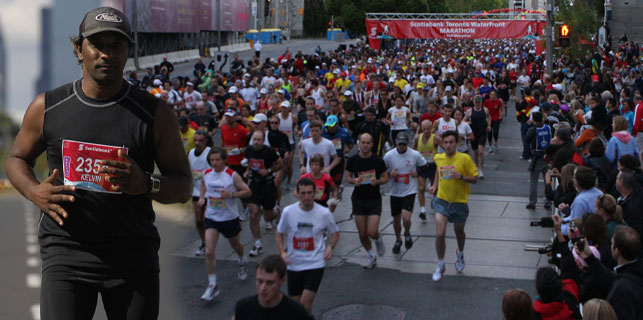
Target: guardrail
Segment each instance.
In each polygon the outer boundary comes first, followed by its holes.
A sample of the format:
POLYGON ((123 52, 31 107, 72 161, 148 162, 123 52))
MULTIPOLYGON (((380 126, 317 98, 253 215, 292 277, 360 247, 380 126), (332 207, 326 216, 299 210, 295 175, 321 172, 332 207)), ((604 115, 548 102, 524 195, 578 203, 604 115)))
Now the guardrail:
MULTIPOLYGON (((144 56, 138 58, 140 68, 145 69, 160 64, 165 56, 171 63, 180 63, 200 58, 199 49, 193 49, 191 50, 187 50, 171 52, 160 54, 144 56)), ((226 52, 230 53, 246 51, 251 49, 249 43, 248 42, 221 46, 221 52, 226 52)), ((124 70, 125 73, 137 70, 133 58, 128 58, 124 70)), ((218 51, 218 47, 209 47, 208 51, 212 57, 218 51)))

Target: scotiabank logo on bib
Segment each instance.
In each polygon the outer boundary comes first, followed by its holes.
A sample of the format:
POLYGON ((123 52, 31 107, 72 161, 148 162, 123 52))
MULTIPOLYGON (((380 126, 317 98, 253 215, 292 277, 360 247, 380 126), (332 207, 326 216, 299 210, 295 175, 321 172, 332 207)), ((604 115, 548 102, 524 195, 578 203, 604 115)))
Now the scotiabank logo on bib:
POLYGON ((81 142, 70 140, 63 140, 62 145, 64 184, 76 186, 78 188, 97 192, 118 193, 112 191, 112 184, 106 180, 108 175, 103 173, 98 173, 104 160, 108 160, 127 161, 118 157, 118 150, 122 148, 126 155, 129 149, 123 147, 111 146, 81 142))

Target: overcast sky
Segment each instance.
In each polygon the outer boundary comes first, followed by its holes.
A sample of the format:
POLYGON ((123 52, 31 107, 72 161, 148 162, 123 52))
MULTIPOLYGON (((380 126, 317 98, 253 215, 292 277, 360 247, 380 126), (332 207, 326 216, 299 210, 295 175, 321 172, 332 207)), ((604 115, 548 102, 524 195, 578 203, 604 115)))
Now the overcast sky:
POLYGON ((40 67, 39 43, 41 26, 40 11, 43 6, 51 5, 52 0, 0 0, 0 23, 5 45, 7 57, 7 94, 8 112, 15 119, 20 121, 28 105, 35 96, 34 88, 40 67))

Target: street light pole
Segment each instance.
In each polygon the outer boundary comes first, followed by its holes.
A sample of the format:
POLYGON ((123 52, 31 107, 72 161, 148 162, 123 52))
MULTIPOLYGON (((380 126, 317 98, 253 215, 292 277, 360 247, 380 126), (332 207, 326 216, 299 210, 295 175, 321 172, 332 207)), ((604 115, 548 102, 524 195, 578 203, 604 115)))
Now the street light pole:
POLYGON ((547 74, 551 77, 553 77, 553 56, 552 52, 553 48, 553 40, 554 36, 553 27, 553 6, 554 8, 553 0, 547 0, 546 9, 547 14, 546 37, 546 62, 547 74))

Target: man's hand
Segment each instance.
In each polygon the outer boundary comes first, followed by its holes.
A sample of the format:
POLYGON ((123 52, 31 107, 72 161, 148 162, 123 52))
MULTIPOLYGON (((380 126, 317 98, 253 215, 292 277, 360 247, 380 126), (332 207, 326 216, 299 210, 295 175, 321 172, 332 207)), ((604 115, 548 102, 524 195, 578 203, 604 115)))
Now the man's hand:
POLYGON ((359 177, 353 179, 353 184, 357 186, 360 186, 362 183, 362 179, 359 177))
POLYGON ((324 260, 330 260, 333 256, 333 250, 332 246, 328 245, 327 245, 325 249, 324 256, 324 260))
POLYGON ((112 190, 118 192, 122 192, 126 194, 135 195, 146 194, 149 190, 149 182, 147 178, 147 174, 139 167, 133 159, 125 154, 122 149, 118 150, 118 156, 124 161, 107 160, 103 161, 103 167, 98 171, 101 173, 107 173, 109 176, 105 179, 113 184, 112 190))
POLYGON ((411 177, 416 178, 417 178, 418 174, 415 170, 411 170, 409 173, 411 177))
POLYGON ((280 254, 282 259, 287 263, 285 264, 290 264, 290 262, 288 257, 288 253, 284 251, 280 254))
POLYGON ((200 197, 197 203, 198 208, 199 207, 203 207, 206 203, 206 201, 204 197, 200 197))
POLYGON ((62 218, 66 219, 70 216, 62 207, 59 203, 68 202, 75 202, 75 196, 64 194, 64 192, 72 192, 76 190, 76 186, 53 186, 59 174, 58 169, 54 169, 51 175, 48 177, 41 183, 32 189, 33 198, 31 199, 42 211, 50 216, 62 227, 64 223, 62 218))
POLYGON ((569 207, 569 205, 565 203, 560 203, 558 207, 559 210, 561 211, 569 207))
POLYGON ((561 231, 562 222, 563 222, 561 217, 558 215, 552 215, 552 219, 554 224, 554 230, 558 232, 559 231, 561 231))
POLYGON ((579 256, 584 259, 586 259, 593 255, 593 254, 588 243, 585 243, 584 248, 582 251, 579 250, 577 244, 575 245, 574 249, 579 256))
POLYGON ((227 199, 232 198, 233 196, 233 194, 227 190, 222 190, 220 193, 222 198, 227 199))
POLYGON ((430 193, 435 195, 437 190, 437 186, 436 185, 432 185, 429 187, 429 191, 430 193))
POLYGON ((379 180, 375 178, 371 178, 370 183, 372 186, 376 186, 379 185, 380 181, 379 180))
POLYGON ((397 175, 397 172, 394 168, 394 170, 390 172, 390 174, 391 178, 395 179, 397 175))
POLYGON ((306 173, 306 168, 305 166, 301 166, 300 169, 300 174, 302 175, 306 173))
POLYGON ((264 169, 260 169, 259 171, 258 169, 258 174, 265 177, 266 176, 269 174, 268 170, 264 169))

